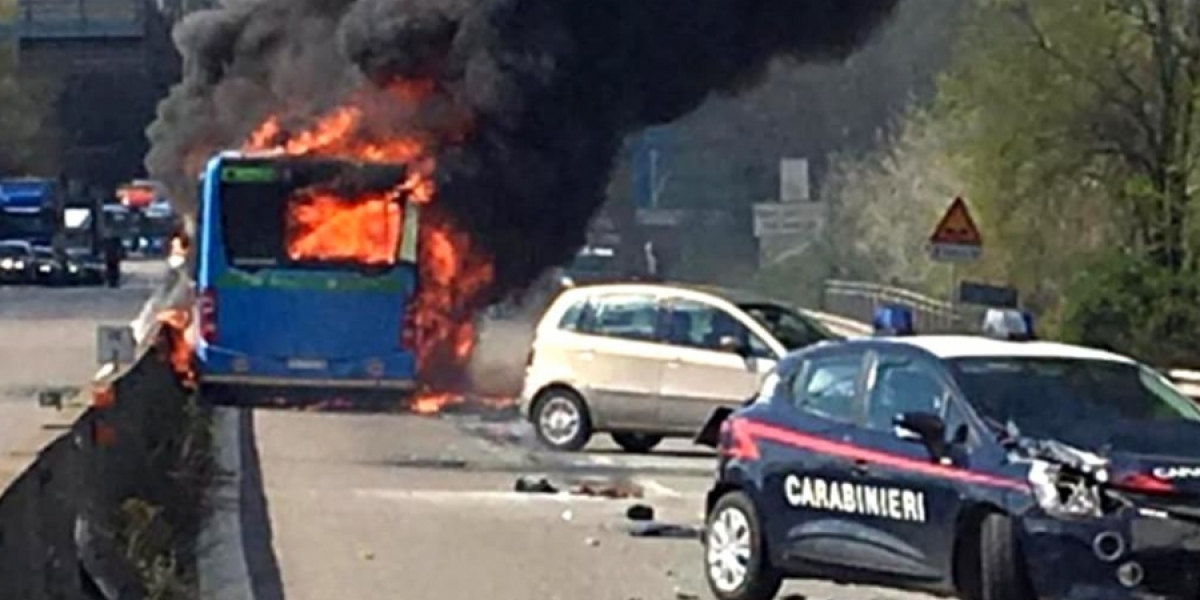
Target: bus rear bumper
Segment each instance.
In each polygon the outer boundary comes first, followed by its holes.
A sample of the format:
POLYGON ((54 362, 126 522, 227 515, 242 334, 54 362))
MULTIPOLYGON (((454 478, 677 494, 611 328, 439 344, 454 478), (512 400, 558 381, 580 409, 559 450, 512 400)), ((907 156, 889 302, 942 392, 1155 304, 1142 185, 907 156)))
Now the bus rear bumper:
POLYGON ((394 353, 382 356, 332 360, 301 360, 293 361, 247 355, 210 345, 197 346, 196 359, 199 384, 226 387, 303 389, 308 390, 348 390, 411 391, 417 389, 413 356, 407 353, 394 353))

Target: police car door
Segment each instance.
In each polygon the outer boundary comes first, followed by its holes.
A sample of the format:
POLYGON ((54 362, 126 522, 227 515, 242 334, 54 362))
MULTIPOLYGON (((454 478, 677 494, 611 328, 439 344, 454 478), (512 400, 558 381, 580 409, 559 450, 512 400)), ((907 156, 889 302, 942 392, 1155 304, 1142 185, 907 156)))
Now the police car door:
POLYGON ((939 362, 921 353, 904 349, 885 349, 871 354, 865 385, 865 419, 853 436, 855 445, 866 451, 858 469, 855 490, 856 520, 867 527, 880 553, 863 563, 885 573, 935 580, 949 572, 955 525, 961 506, 959 484, 948 469, 939 468, 923 443, 898 432, 894 425, 895 416, 907 412, 933 413, 945 420, 953 394, 939 362))
POLYGON ((776 437, 778 443, 769 446, 773 451, 765 452, 764 511, 771 524, 768 528, 768 543, 786 559, 803 561, 807 568, 831 564, 850 567, 855 564, 862 541, 840 499, 841 484, 852 477, 853 461, 846 451, 862 411, 862 394, 866 351, 862 348, 834 347, 810 352, 786 381, 788 401, 782 409, 787 425, 786 431, 776 437))

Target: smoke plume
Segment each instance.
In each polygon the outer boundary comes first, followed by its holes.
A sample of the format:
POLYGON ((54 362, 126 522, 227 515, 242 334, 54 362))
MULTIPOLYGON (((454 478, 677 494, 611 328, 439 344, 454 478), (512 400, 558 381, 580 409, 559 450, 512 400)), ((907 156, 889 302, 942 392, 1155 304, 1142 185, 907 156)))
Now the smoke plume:
POLYGON ((152 175, 168 183, 185 211, 193 210, 195 179, 211 152, 238 145, 269 115, 282 114, 298 123, 364 89, 383 88, 398 80, 428 80, 436 83, 435 100, 415 115, 406 114, 403 129, 458 120, 445 115, 470 115, 466 135, 436 149, 439 206, 495 258, 495 295, 527 286, 547 267, 567 260, 584 239, 587 222, 601 205, 612 164, 625 136, 646 126, 671 121, 698 107, 711 93, 734 92, 756 82, 774 57, 788 57, 804 61, 835 61, 847 56, 890 16, 898 0, 227 0, 222 8, 195 13, 180 25, 174 35, 184 57, 184 78, 161 105, 157 121, 147 131, 153 146, 146 163, 152 175))

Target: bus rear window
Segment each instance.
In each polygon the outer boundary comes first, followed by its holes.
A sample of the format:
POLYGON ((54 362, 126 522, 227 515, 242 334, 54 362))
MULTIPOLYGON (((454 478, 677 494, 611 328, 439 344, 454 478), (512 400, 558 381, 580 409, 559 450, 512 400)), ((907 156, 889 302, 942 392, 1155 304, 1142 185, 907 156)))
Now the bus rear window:
POLYGON ((268 267, 389 267, 396 263, 403 226, 403 197, 395 191, 403 181, 403 167, 371 165, 332 161, 288 160, 227 163, 222 169, 219 185, 219 208, 226 256, 231 266, 250 269, 268 267))

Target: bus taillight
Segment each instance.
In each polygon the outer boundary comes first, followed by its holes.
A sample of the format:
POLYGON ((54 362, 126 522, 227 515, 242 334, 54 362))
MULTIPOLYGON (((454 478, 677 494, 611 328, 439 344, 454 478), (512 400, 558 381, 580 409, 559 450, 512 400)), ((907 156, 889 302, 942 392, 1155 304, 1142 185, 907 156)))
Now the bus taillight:
POLYGON ((204 341, 211 344, 217 342, 217 297, 214 289, 209 288, 202 291, 198 300, 199 331, 201 336, 204 341))

